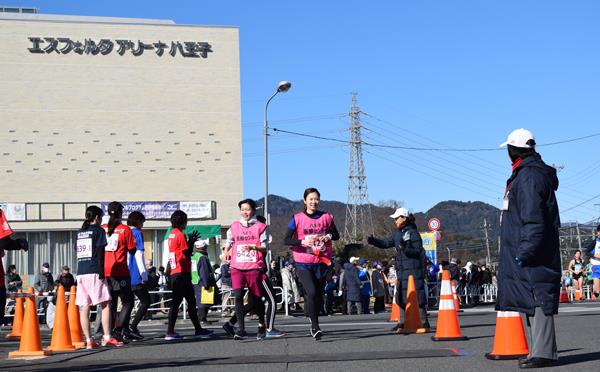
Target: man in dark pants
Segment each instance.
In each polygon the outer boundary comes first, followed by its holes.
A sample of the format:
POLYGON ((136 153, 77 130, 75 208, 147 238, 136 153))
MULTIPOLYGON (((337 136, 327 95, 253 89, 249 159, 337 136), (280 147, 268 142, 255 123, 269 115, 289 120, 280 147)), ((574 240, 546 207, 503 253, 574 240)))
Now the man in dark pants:
POLYGON ((559 248, 559 229, 560 225, 559 212, 555 192, 558 187, 558 180, 555 169, 545 164, 535 149, 535 139, 530 131, 523 129, 517 129, 510 134, 507 141, 501 146, 508 146, 508 153, 512 163, 512 173, 507 182, 501 217, 501 248, 498 275, 498 295, 496 310, 503 311, 514 311, 525 313, 531 332, 530 354, 519 361, 519 368, 537 368, 556 365, 558 361, 553 315, 558 313, 561 273, 561 266, 559 248))

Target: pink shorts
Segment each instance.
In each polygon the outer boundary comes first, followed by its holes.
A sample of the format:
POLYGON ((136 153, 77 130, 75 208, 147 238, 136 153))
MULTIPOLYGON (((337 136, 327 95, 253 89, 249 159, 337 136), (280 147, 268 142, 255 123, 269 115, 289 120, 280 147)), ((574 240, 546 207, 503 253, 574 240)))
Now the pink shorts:
POLYGON ((230 271, 232 283, 232 290, 248 288, 251 293, 257 297, 261 297, 261 290, 260 283, 262 280, 264 275, 262 271, 257 269, 245 270, 239 270, 231 267, 230 271))
POLYGON ((105 281, 100 279, 98 274, 86 274, 77 276, 77 288, 76 305, 81 306, 85 306, 96 305, 111 300, 111 298, 108 286, 105 281))

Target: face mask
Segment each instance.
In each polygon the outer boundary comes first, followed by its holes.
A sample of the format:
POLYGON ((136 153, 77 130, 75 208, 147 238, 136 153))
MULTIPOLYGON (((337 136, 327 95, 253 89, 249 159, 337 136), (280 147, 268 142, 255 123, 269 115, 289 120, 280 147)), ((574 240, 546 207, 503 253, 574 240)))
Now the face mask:
POLYGON ((44 267, 42 267, 42 272, 44 273, 46 273, 50 270, 48 268, 44 267))

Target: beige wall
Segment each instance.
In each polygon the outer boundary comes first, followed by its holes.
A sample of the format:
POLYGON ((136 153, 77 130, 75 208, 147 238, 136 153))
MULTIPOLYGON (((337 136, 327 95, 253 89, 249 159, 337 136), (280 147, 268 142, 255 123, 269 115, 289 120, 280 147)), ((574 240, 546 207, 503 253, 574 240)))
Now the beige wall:
MULTIPOLYGON (((2 74, 0 89, 0 178, 1 202, 78 202, 99 201, 214 200, 217 204, 217 220, 205 223, 228 224, 237 217, 237 202, 242 196, 242 173, 239 44, 238 28, 166 25, 90 23, 8 20, 0 20, 0 67, 2 74), (31 47, 30 36, 47 37, 68 37, 74 40, 129 39, 136 42, 205 41, 211 44, 213 52, 206 58, 171 57, 166 50, 162 58, 149 49, 137 58, 128 52, 122 57, 114 50, 110 55, 48 54, 32 54, 27 49, 31 47)), ((12 227, 32 229, 75 227, 77 223, 15 223, 12 227)))

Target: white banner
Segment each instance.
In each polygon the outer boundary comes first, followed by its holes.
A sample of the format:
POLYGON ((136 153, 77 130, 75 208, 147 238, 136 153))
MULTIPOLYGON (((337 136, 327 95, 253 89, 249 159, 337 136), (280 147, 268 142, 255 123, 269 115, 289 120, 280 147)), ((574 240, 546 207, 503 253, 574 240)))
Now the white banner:
POLYGON ((214 219, 213 201, 180 201, 180 209, 186 213, 189 219, 214 219))
POLYGON ((9 222, 14 221, 26 221, 25 210, 25 203, 0 203, 0 207, 6 216, 6 217, 9 222))

